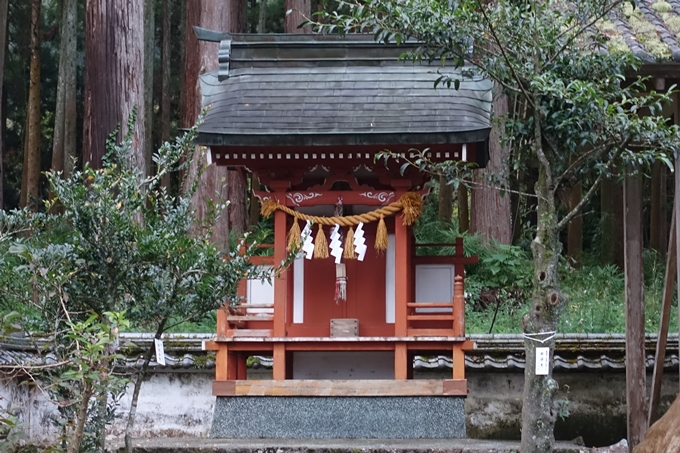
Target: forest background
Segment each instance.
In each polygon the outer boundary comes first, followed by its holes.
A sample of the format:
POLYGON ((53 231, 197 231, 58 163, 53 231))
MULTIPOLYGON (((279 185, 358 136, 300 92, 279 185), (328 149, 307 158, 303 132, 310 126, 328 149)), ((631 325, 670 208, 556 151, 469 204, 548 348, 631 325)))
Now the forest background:
MULTIPOLYGON (((121 86, 107 85, 103 66, 99 72, 86 65, 88 61, 103 61, 114 51, 100 29, 95 32, 87 8, 103 8, 101 1, 61 0, 36 0, 21 2, 0 1, 0 48, 2 99, 0 114, 1 185, 0 208, 7 210, 24 207, 40 211, 51 195, 44 171, 63 171, 66 176, 86 162, 96 168, 101 165, 104 147, 100 140, 127 119, 124 107, 105 119, 88 100, 113 87, 112 96, 121 95, 121 86), (96 142, 97 130, 104 130, 96 142)), ((301 12, 307 14, 325 8, 321 2, 305 0, 256 0, 187 2, 178 0, 130 0, 130 13, 139 13, 138 52, 132 68, 142 75, 140 93, 137 162, 147 175, 155 172, 151 151, 193 124, 198 112, 195 87, 203 53, 188 23, 234 32, 300 33, 301 12), (204 21, 209 15, 218 18, 211 24, 204 21)), ((484 188, 460 186, 455 189, 436 181, 416 230, 419 242, 448 242, 464 234, 467 253, 480 255, 480 263, 467 269, 467 328, 470 333, 520 333, 520 317, 526 312, 531 286, 532 265, 529 248, 536 221, 532 198, 508 193, 489 204, 484 188)), ((571 297, 560 324, 560 332, 624 332, 625 326, 624 306, 622 181, 606 181, 598 194, 564 232, 563 291, 571 297)), ((664 267, 672 202, 672 184, 666 183, 671 174, 661 162, 653 168, 653 176, 644 180, 645 269, 646 331, 657 331, 662 300, 664 267)), ((208 175, 213 183, 200 187, 193 200, 199 214, 206 197, 221 188, 222 177, 227 182, 222 196, 232 202, 214 239, 225 250, 247 229, 254 229, 265 238, 272 228, 257 218, 257 203, 251 198, 251 188, 257 185, 256 177, 241 181, 235 173, 208 175)), ((530 192, 538 175, 529 168, 510 175, 509 185, 518 192, 530 192)), ((204 320, 177 326, 176 330, 214 332, 214 316, 204 320)), ((574 190, 559 197, 564 210, 579 201, 578 184, 574 190)), ((176 193, 184 190, 176 173, 163 179, 168 191, 176 193)), ((672 315, 677 320, 677 300, 672 315)))

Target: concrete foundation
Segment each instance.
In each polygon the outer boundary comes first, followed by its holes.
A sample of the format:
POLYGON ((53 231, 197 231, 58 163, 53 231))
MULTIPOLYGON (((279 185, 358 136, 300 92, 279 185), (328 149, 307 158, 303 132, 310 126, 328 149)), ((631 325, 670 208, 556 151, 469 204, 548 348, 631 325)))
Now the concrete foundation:
POLYGON ((211 434, 213 438, 337 439, 415 439, 462 438, 466 437, 464 398, 455 397, 269 397, 238 396, 234 397, 218 397, 215 406, 211 434))

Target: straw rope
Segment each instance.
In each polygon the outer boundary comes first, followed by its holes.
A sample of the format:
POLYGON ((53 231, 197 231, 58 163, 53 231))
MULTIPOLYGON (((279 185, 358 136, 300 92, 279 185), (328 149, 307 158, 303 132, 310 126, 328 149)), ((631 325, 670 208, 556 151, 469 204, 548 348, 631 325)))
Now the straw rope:
POLYGON ((279 203, 278 201, 271 199, 264 201, 261 208, 261 212, 264 217, 268 217, 276 210, 280 210, 298 219, 306 221, 308 220, 321 225, 330 226, 339 225, 345 227, 355 226, 361 223, 368 223, 380 220, 386 216, 392 215, 403 211, 404 225, 410 226, 415 222, 422 212, 423 201, 420 195, 413 192, 406 192, 399 200, 388 205, 367 213, 357 215, 345 216, 334 216, 330 217, 314 216, 301 213, 279 203))

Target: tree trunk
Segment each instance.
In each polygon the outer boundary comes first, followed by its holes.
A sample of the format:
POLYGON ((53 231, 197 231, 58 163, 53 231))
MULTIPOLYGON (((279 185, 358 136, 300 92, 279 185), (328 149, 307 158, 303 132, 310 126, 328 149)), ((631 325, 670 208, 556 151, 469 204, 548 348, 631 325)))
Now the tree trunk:
POLYGON ((95 168, 100 168, 106 152, 106 140, 119 124, 120 128, 119 140, 128 134, 127 121, 135 108, 138 116, 131 132, 133 163, 142 173, 147 174, 145 153, 146 133, 146 124, 144 54, 145 45, 144 22, 145 0, 112 1, 102 0, 87 0, 86 7, 85 52, 85 100, 83 154, 83 160, 95 168))
POLYGON ((257 29, 257 33, 265 33, 266 15, 267 0, 259 0, 258 22, 257 29))
POLYGON ((260 186, 259 178, 256 173, 252 172, 251 175, 251 192, 250 205, 249 222, 249 226, 252 227, 259 223, 260 215, 260 202, 255 194, 255 190, 259 190, 260 186))
MULTIPOLYGON (((191 2, 187 3, 185 46, 185 88, 183 92, 181 125, 189 128, 196 122, 202 105, 200 86, 198 78, 201 73, 217 70, 217 57, 219 43, 198 41, 193 29, 195 25, 210 29, 233 33, 242 32, 245 20, 243 0, 233 0, 228 2, 191 2)), ((197 220, 201 221, 209 214, 210 205, 207 200, 214 199, 217 193, 220 199, 232 201, 228 215, 235 227, 242 224, 241 231, 245 228, 247 218, 245 205, 246 189, 235 172, 228 172, 226 167, 209 166, 201 174, 200 170, 205 164, 204 157, 197 151, 184 182, 184 191, 192 185, 200 174, 196 191, 192 196, 192 201, 196 214, 197 220)), ((228 250, 229 236, 229 221, 222 219, 213 228, 212 239, 216 246, 224 250, 228 250)))
POLYGON ((161 98, 161 125, 160 129, 161 133, 161 141, 164 142, 170 140, 170 121, 171 113, 170 109, 171 73, 171 61, 172 57, 171 48, 171 28, 172 2, 165 2, 163 5, 162 44, 162 70, 161 83, 162 87, 161 98))
POLYGON ((627 413, 627 438, 631 451, 637 444, 641 442, 646 430, 645 406, 646 402, 646 365, 645 342, 643 250, 642 237, 642 181, 636 176, 626 176, 624 182, 624 205, 625 266, 626 306, 626 391, 627 413))
POLYGON ((625 264, 624 251, 624 213, 623 208, 624 204, 623 183, 617 182, 611 186, 612 214, 613 227, 612 231, 613 253, 613 261, 620 269, 624 269, 625 264))
POLYGON ((41 0, 33 0, 31 6, 30 45, 30 58, 29 91, 26 122, 26 130, 22 176, 22 187, 20 199, 20 206, 36 210, 38 206, 39 190, 40 162, 41 115, 40 106, 41 52, 41 34, 40 30, 41 16, 41 0))
MULTIPOLYGON (((578 214, 569 222, 567 236, 567 254, 569 264, 574 268, 580 268, 582 260, 583 226, 583 219, 582 215, 578 214)), ((582 183, 577 183, 569 189, 568 201, 569 211, 573 210, 582 199, 582 183)))
MULTIPOLYGON (((551 453, 554 443, 554 427, 557 415, 553 400, 555 394, 559 387, 556 381, 552 378, 555 335, 560 311, 566 303, 567 298, 560 290, 558 276, 558 265, 562 248, 557 227, 557 212, 549 174, 550 168, 541 148, 542 133, 539 118, 534 125, 536 154, 539 158, 539 176, 535 186, 535 192, 538 196, 537 209, 537 233, 531 244, 534 266, 534 286, 530 310, 522 319, 526 359, 525 368, 525 381, 523 395, 521 443, 521 451, 525 453, 551 453), (537 375, 537 348, 547 348, 547 360, 545 374, 537 375)), ((534 98, 534 103, 540 106, 540 99, 534 98)))
POLYGON ((457 191, 458 207, 458 214, 459 232, 462 233, 468 232, 470 229, 470 204, 468 194, 469 192, 467 186, 460 184, 457 191))
MULTIPOLYGON (((172 2, 166 1, 163 5, 162 37, 161 42, 161 83, 160 106, 161 115, 160 124, 160 138, 161 144, 170 140, 170 123, 171 113, 170 109, 171 73, 171 61, 172 55, 170 34, 171 36, 171 28, 172 2)), ((170 190, 170 174, 163 175, 162 183, 165 188, 170 190)))
POLYGON ((311 0, 285 0, 285 6, 286 14, 284 24, 284 33, 311 33, 311 27, 309 26, 298 28, 300 24, 306 20, 311 19, 311 0))
MULTIPOLYGON (((126 453, 133 453, 132 430, 133 430, 141 387, 153 354, 155 350, 155 345, 153 341, 149 348, 144 355, 142 367, 135 379, 133 394, 131 400, 131 404, 127 422, 124 440, 126 453)), ((165 317, 158 326, 154 339, 160 339, 164 331, 167 320, 165 317)))
POLYGON ((5 52, 6 48, 8 0, 0 0, 0 210, 4 209, 4 193, 3 189, 4 183, 4 151, 5 145, 4 141, 5 125, 5 118, 3 98, 4 68, 5 52))
MULTIPOLYGON (((439 220, 450 224, 452 222, 453 210, 453 189, 452 185, 447 184, 447 179, 443 176, 439 176, 439 193, 438 202, 439 220)), ((459 218, 460 216, 460 207, 459 209, 459 218)), ((459 201, 459 207, 460 205, 460 199, 459 201)), ((458 229, 462 230, 462 227, 458 229)))
POLYGON ((145 111, 144 118, 145 123, 144 128, 145 132, 143 144, 146 174, 151 174, 152 170, 152 156, 154 151, 153 140, 153 116, 154 94, 154 72, 155 50, 155 0, 145 0, 144 9, 144 48, 143 52, 144 60, 144 89, 143 104, 139 105, 139 109, 143 107, 145 111))
POLYGON ((666 165, 658 161, 653 164, 652 170, 651 189, 650 237, 649 246, 663 257, 666 253, 668 232, 666 202, 667 204, 666 189, 666 165))
POLYGON ((600 228, 602 235, 602 239, 600 242, 600 265, 610 264, 614 262, 614 248, 615 246, 613 238, 614 225, 612 199, 612 191, 613 183, 608 180, 603 180, 600 189, 600 228))
POLYGON ((471 212, 471 228, 472 232, 481 234, 489 239, 494 239, 503 244, 512 244, 511 200, 509 194, 501 194, 497 187, 489 187, 488 178, 491 175, 502 180, 494 182, 493 186, 498 183, 508 186, 507 178, 509 174, 508 160, 509 154, 509 146, 500 146, 503 138, 503 129, 504 119, 508 114, 508 98, 500 87, 495 86, 494 90, 493 109, 494 118, 489 139, 489 161, 486 168, 475 172, 474 180, 478 183, 472 187, 471 203, 474 208, 471 212))
POLYGON ((94 391, 92 382, 86 381, 84 384, 83 390, 81 396, 81 400, 78 406, 77 420, 73 435, 68 444, 67 449, 67 453, 79 453, 84 436, 84 431, 87 420, 87 414, 89 406, 89 403, 94 391))
POLYGON ((54 135, 51 168, 53 172, 63 172, 63 178, 69 177, 72 172, 76 150, 76 65, 77 38, 76 34, 77 12, 77 0, 64 0, 62 7, 60 38, 60 54, 55 115, 54 135))

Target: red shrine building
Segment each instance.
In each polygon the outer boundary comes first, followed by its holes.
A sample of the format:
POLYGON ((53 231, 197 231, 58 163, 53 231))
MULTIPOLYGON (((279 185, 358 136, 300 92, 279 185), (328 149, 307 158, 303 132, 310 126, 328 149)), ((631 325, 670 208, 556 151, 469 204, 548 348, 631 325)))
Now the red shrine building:
POLYGON ((218 313, 217 337, 205 347, 216 352, 216 372, 212 393, 217 397, 212 437, 323 438, 448 438, 465 436, 464 398, 467 393, 463 352, 475 346, 465 336, 464 305, 464 266, 476 259, 464 257, 461 239, 454 244, 416 244, 412 225, 420 213, 430 176, 406 164, 424 150, 431 161, 461 161, 484 167, 488 157, 491 99, 490 82, 455 68, 400 61, 399 56, 418 44, 395 46, 373 43, 372 36, 270 35, 227 35, 198 29, 200 39, 220 41, 219 71, 201 77, 204 104, 211 107, 199 131, 199 144, 210 147, 210 163, 257 174, 263 190, 258 192, 265 215, 273 215, 274 241, 272 254, 255 258, 258 264, 275 267, 288 260, 292 263, 271 282, 243 281, 240 299, 218 313), (414 355, 451 355, 454 369, 449 380, 413 380, 414 355), (273 356, 273 380, 247 380, 246 359, 253 355, 273 356), (460 89, 433 88, 439 71, 461 79, 460 89), (456 251, 452 256, 429 256, 422 251, 445 246, 456 251), (393 157, 376 159, 376 155, 389 149, 393 157))

